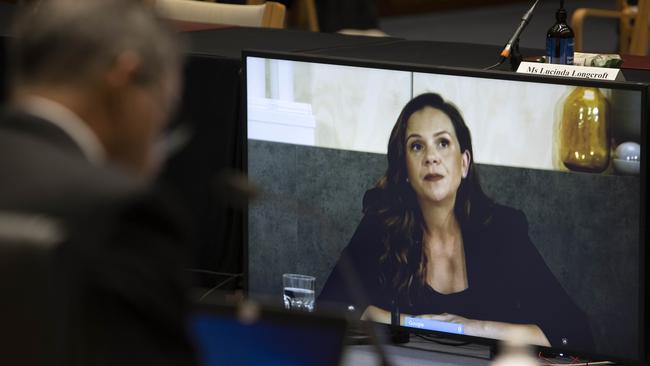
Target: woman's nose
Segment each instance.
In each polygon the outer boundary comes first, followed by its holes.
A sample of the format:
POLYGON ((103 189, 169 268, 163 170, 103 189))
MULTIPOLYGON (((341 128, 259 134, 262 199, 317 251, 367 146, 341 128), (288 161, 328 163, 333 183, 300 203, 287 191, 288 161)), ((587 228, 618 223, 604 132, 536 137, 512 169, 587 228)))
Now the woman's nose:
POLYGON ((438 164, 440 161, 439 154, 438 156, 437 152, 430 152, 429 154, 428 152, 425 158, 425 165, 431 165, 438 164))

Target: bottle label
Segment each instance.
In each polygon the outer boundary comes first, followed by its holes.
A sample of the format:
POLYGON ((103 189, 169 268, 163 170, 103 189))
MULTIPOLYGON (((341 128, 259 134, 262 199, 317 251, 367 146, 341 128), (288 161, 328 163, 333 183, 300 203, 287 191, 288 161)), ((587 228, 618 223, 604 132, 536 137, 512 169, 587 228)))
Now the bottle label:
POLYGON ((574 53, 574 38, 560 38, 548 37, 546 45, 546 54, 548 63, 559 64, 573 65, 574 53))

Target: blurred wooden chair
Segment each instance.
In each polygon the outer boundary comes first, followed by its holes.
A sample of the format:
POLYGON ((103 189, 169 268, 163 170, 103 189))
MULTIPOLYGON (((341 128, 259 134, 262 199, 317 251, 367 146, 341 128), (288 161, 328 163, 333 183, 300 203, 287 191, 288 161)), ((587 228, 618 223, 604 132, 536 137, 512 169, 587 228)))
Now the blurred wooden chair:
POLYGON ((575 10, 572 16, 571 24, 575 34, 575 50, 579 52, 583 51, 583 36, 584 22, 585 18, 590 17, 612 18, 619 20, 619 53, 623 54, 638 55, 646 55, 648 50, 648 19, 650 16, 650 0, 639 0, 636 6, 629 5, 626 0, 617 0, 617 10, 589 8, 579 8, 575 10))
POLYGON ((278 28, 284 28, 285 13, 286 9, 284 5, 279 3, 270 1, 259 5, 247 5, 227 4, 197 1, 191 0, 154 0, 154 6, 163 18, 181 21, 206 23, 211 24, 223 24, 253 27, 278 28))
MULTIPOLYGON (((319 32, 320 30, 315 2, 315 0, 294 0, 290 12, 290 23, 299 27, 306 28, 313 32, 319 32)), ((247 4, 251 5, 264 4, 265 0, 247 0, 247 4)))
POLYGON ((629 53, 633 55, 647 55, 648 51, 649 33, 650 11, 650 0, 639 0, 637 8, 638 10, 631 36, 630 48, 629 53))

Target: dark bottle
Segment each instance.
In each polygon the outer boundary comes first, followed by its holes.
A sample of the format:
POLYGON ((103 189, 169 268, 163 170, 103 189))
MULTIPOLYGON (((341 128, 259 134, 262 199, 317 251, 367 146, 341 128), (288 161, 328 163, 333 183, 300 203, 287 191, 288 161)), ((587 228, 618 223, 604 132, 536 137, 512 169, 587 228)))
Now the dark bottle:
POLYGON ((560 1, 560 7, 556 13, 556 23, 547 31, 546 46, 546 53, 547 63, 572 65, 574 57, 574 33, 573 31, 566 22, 567 18, 567 13, 564 7, 564 1, 560 1))

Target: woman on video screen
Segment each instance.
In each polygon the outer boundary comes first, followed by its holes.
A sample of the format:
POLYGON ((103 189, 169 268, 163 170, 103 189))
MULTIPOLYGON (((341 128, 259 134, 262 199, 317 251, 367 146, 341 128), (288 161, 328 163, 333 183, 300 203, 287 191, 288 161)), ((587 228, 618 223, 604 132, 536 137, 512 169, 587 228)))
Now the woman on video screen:
POLYGON ((364 216, 350 242, 341 254, 347 265, 340 259, 327 281, 319 297, 319 302, 332 302, 354 307, 363 313, 363 318, 386 323, 391 323, 391 312, 400 314, 400 323, 404 325, 405 317, 415 317, 462 324, 466 335, 502 339, 512 330, 524 335, 529 344, 591 350, 594 342, 585 316, 574 303, 550 271, 528 236, 528 224, 523 212, 492 202, 482 191, 473 161, 473 153, 470 132, 458 110, 435 93, 418 95, 404 107, 390 135, 387 154, 388 169, 374 188, 366 192, 363 201, 364 216), (350 271, 357 278, 362 289, 350 288, 350 271))

